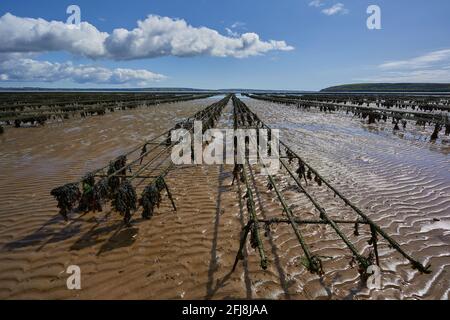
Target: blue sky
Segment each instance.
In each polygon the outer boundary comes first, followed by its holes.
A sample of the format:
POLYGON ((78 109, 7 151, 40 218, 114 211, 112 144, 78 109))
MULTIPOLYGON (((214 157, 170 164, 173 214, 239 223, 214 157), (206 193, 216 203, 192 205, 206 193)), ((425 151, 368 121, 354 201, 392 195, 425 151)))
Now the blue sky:
MULTIPOLYGON (((49 1, 2 0, 0 4, 0 86, 89 87, 159 87, 234 88, 314 90, 333 85, 358 82, 450 82, 450 0, 421 1, 391 0, 321 0, 314 3, 310 0, 229 0, 225 1, 207 0, 147 0, 107 1, 101 0, 49 1), (91 34, 111 35, 115 29, 126 29, 128 36, 137 26, 137 21, 146 19, 149 15, 160 16, 155 21, 161 28, 156 35, 168 38, 164 46, 150 48, 138 37, 125 41, 118 34, 114 39, 120 43, 113 48, 92 50, 99 41, 90 40, 91 34), (76 3, 81 9, 81 20, 96 29, 94 33, 87 33, 86 41, 93 41, 82 48, 71 46, 64 38, 58 28, 49 26, 49 21, 67 21, 66 7, 76 3), (368 30, 366 9, 373 3, 381 8, 382 30, 368 30), (22 18, 33 18, 29 25, 38 24, 47 30, 32 40, 29 32, 20 27, 22 18), (246 39, 245 33, 257 34, 259 38, 249 49, 242 50, 240 43, 246 39), (185 38, 185 33, 196 38, 195 43, 179 46, 171 44, 185 38), (181 27, 175 31, 168 30, 175 25, 176 19, 183 19, 188 27, 181 27), (214 30, 223 36, 213 36, 206 44, 202 43, 214 30), (142 48, 130 49, 136 42, 145 47, 146 52, 139 53, 142 48), (342 9, 336 12, 327 10, 334 7, 342 9), (209 28, 205 34, 201 27, 209 28), (207 49, 196 49, 205 45, 207 49), (163 16, 171 19, 163 21, 163 16), (223 43, 228 43, 225 51, 223 43), (37 18, 45 20, 38 23, 37 18), (8 12, 13 16, 5 17, 8 12)), ((143 38, 147 44, 155 39, 143 38)))

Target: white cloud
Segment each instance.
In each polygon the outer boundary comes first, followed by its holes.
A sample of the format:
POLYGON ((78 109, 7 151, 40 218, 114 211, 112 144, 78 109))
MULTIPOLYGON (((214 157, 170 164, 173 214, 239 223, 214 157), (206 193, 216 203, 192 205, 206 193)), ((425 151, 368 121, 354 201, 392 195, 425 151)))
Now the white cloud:
POLYGON ((349 10, 345 8, 344 4, 340 3, 338 3, 330 7, 322 10, 322 12, 326 15, 331 16, 337 14, 345 14, 349 13, 349 10))
POLYGON ((123 29, 117 29, 106 39, 105 44, 108 54, 117 59, 131 59, 148 58, 171 55, 182 57, 204 55, 219 57, 232 57, 241 58, 258 55, 274 50, 279 50, 284 51, 293 50, 293 47, 289 46, 283 41, 261 41, 259 37, 256 33, 244 33, 239 38, 223 36, 216 31, 205 27, 196 28, 189 25, 183 20, 175 20, 167 17, 149 16, 146 20, 138 21, 138 27, 130 31, 123 29))
POLYGON ((121 28, 113 30, 111 34, 101 32, 94 26, 86 22, 81 23, 80 27, 71 26, 59 21, 47 21, 43 19, 23 18, 8 13, 0 18, 0 52, 7 53, 20 53, 58 51, 65 51, 70 53, 95 59, 100 58, 108 58, 116 60, 144 59, 165 56, 175 56, 182 57, 204 55, 219 57, 232 57, 241 58, 263 54, 272 50, 287 51, 295 49, 282 41, 262 41, 257 33, 245 33, 237 37, 229 37, 222 35, 215 30, 204 27, 195 27, 188 25, 185 20, 151 15, 144 20, 138 21, 136 29, 130 30, 121 28))
POLYGON ((55 82, 65 80, 80 84, 110 84, 108 85, 120 84, 144 86, 156 81, 165 80, 165 76, 145 70, 124 69, 122 68, 110 69, 102 67, 85 65, 74 65, 70 62, 64 63, 54 63, 46 61, 38 61, 33 59, 24 58, 0 61, 0 80, 5 81, 48 82, 55 82))
POLYGON ((406 69, 404 68, 411 69, 409 68, 416 69, 428 67, 440 62, 446 61, 450 61, 450 49, 443 49, 445 50, 434 51, 421 56, 416 57, 411 59, 395 61, 387 62, 380 65, 379 67, 383 69, 406 69))
POLYGON ((246 24, 246 23, 238 21, 234 22, 231 26, 231 29, 241 28, 245 28, 246 24))
POLYGON ((225 28, 226 32, 227 32, 228 36, 237 38, 238 37, 241 35, 237 32, 236 32, 229 28, 225 28))
POLYGON ((362 79, 356 79, 357 81, 378 82, 384 82, 407 83, 427 82, 446 83, 450 83, 450 68, 446 69, 435 69, 421 70, 389 72, 383 74, 383 75, 362 79))
POLYGON ((238 22, 234 22, 230 27, 226 27, 225 30, 226 31, 228 36, 231 37, 235 38, 239 38, 241 35, 237 30, 246 30, 246 23, 237 21, 238 22))
POLYGON ((364 79, 358 79, 360 80, 374 82, 450 82, 450 49, 442 49, 444 50, 433 51, 420 56, 408 59, 395 61, 386 62, 377 66, 377 70, 378 75, 364 79))
POLYGON ((314 7, 320 7, 324 6, 324 1, 322 0, 314 0, 310 2, 309 5, 309 6, 314 7))
POLYGON ((0 63, 7 60, 14 60, 28 58, 33 58, 38 54, 32 53, 4 53, 0 52, 0 63))
POLYGON ((7 53, 23 53, 53 51, 66 51, 78 55, 94 58, 103 57, 106 53, 103 43, 109 34, 98 31, 94 26, 86 22, 81 22, 79 29, 73 25, 68 25, 62 22, 56 21, 49 22, 43 19, 23 18, 17 17, 9 13, 7 13, 0 18, 0 52, 7 53))

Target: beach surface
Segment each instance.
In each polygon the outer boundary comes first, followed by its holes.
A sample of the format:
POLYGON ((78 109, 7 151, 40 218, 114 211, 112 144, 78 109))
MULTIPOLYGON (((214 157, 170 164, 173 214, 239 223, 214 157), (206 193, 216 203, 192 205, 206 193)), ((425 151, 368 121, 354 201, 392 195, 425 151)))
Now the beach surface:
MULTIPOLYGON (((130 228, 123 227, 121 216, 111 210, 72 216, 69 222, 62 220, 50 192, 53 188, 77 180, 86 173, 106 164, 112 159, 172 127, 178 122, 221 98, 216 98, 169 104, 112 113, 103 116, 69 120, 36 128, 7 129, 0 139, 0 299, 450 299, 450 146, 441 142, 432 144, 420 138, 420 132, 392 132, 392 128, 368 125, 343 113, 327 114, 248 99, 242 100, 270 126, 281 130, 281 139, 293 149, 401 244, 406 251, 423 263, 432 265, 432 274, 424 275, 412 269, 408 261, 381 240, 379 244, 382 275, 382 290, 369 289, 361 282, 357 269, 350 265, 351 253, 331 228, 323 225, 302 226, 301 230, 313 253, 322 257, 325 274, 321 277, 309 273, 303 265, 304 255, 290 225, 273 226, 263 240, 269 263, 267 271, 260 269, 258 253, 248 244, 244 251, 245 258, 231 274, 238 247, 241 231, 249 219, 244 198, 245 188, 240 182, 232 186, 232 166, 222 165, 179 166, 170 172, 167 179, 178 209, 175 213, 167 196, 150 221, 140 219, 140 211, 136 212, 130 228), (81 267, 81 290, 67 290, 67 270, 71 264, 81 267)), ((282 211, 273 193, 267 190, 267 178, 259 174, 259 168, 255 166, 251 172, 258 217, 282 217, 282 211)), ((284 172, 277 179, 296 217, 318 220, 319 214, 284 172)), ((322 187, 310 183, 307 187, 333 218, 356 219, 355 214, 322 187)), ((361 225, 360 236, 353 236, 353 225, 347 225, 342 228, 361 252, 368 254, 370 231, 361 225)), ((230 101, 219 122, 219 128, 232 128, 232 105, 230 101)))

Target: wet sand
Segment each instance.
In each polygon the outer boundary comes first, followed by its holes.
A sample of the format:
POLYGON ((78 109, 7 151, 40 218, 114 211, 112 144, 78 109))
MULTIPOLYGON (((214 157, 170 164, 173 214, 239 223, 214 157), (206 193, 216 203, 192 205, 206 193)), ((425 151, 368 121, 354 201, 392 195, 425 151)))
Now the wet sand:
MULTIPOLYGON (((8 129, 0 140, 0 299, 205 299, 266 298, 271 299, 376 299, 391 298, 448 299, 450 290, 450 159, 446 147, 405 139, 373 130, 343 115, 325 115, 253 100, 244 100, 266 123, 282 130, 282 139, 296 150, 355 203, 362 208, 401 243, 406 250, 422 261, 432 263, 432 275, 420 275, 397 253, 380 243, 381 266, 383 270, 383 290, 369 290, 362 285, 357 271, 349 266, 350 253, 327 226, 301 227, 314 253, 324 256, 325 275, 321 278, 308 272, 301 264, 303 254, 290 226, 282 225, 273 228, 264 243, 269 261, 268 271, 260 270, 257 252, 248 245, 246 249, 246 259, 239 264, 235 273, 230 273, 239 244, 240 231, 247 221, 242 185, 231 186, 232 175, 230 166, 192 166, 178 167, 169 174, 167 181, 179 210, 174 212, 166 196, 151 221, 133 220, 132 228, 123 228, 120 215, 107 211, 76 216, 67 224, 59 217, 55 202, 48 193, 53 187, 76 180, 85 173, 102 165, 146 139, 156 136, 177 122, 220 98, 216 98, 113 113, 100 117, 72 120, 39 128, 8 129), (67 291, 65 269, 70 265, 79 265, 82 272, 82 291, 67 291)), ((273 194, 268 192, 266 179, 257 174, 258 168, 253 169, 258 216, 279 217, 281 212, 273 194)), ((319 217, 313 208, 293 186, 293 182, 280 175, 279 180, 296 215, 305 218, 319 217)), ((308 189, 324 204, 332 217, 348 218, 355 216, 322 188, 310 185, 308 189)), ((353 227, 343 228, 362 252, 368 250, 368 232, 362 228, 360 237, 352 236, 353 227)), ((231 103, 225 110, 219 126, 230 127, 231 103)))
MULTIPOLYGON (((398 254, 388 248, 385 242, 381 242, 381 266, 383 270, 384 289, 370 292, 363 290, 354 294, 354 298, 393 298, 448 299, 450 290, 450 149, 448 145, 439 143, 431 144, 421 137, 420 132, 392 134, 392 126, 367 125, 361 120, 347 116, 343 113, 325 115, 316 111, 302 111, 295 108, 251 100, 246 100, 249 106, 265 120, 271 127, 282 129, 281 139, 288 144, 354 203, 361 208, 401 244, 406 250, 421 261, 432 265, 433 273, 429 275, 424 275, 412 270, 407 262, 398 254)), ((335 217, 352 217, 331 194, 323 193, 320 187, 315 196, 326 204, 325 209, 335 217)), ((349 287, 344 284, 351 279, 341 276, 346 273, 336 270, 334 274, 336 280, 331 287, 349 287)), ((304 199, 299 199, 300 208, 309 208, 304 199)), ((337 246, 343 249, 342 243, 334 241, 330 246, 337 246)), ((359 242, 364 248, 367 237, 359 242)), ((323 243, 323 239, 316 238, 316 242, 323 243)))

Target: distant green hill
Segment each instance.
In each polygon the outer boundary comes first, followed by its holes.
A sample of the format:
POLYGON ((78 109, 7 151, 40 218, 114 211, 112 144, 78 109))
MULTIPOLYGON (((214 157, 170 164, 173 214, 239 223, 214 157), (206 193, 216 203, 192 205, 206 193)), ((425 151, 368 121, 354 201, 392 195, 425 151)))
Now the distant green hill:
POLYGON ((443 83, 364 83, 362 84, 349 84, 331 87, 321 90, 321 92, 450 92, 450 83, 445 84, 443 83))

